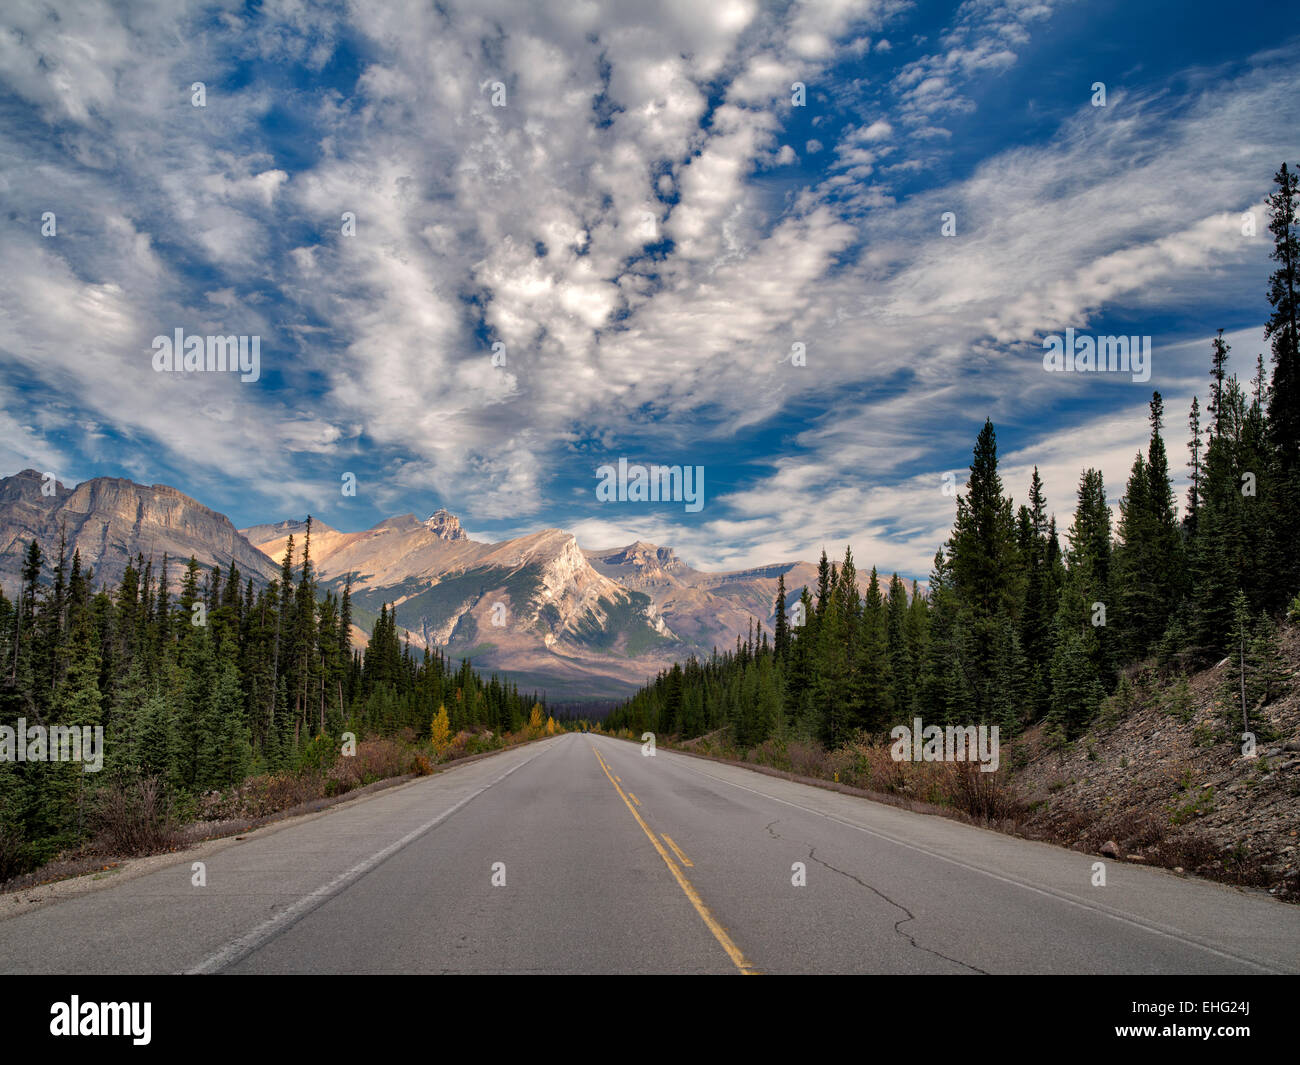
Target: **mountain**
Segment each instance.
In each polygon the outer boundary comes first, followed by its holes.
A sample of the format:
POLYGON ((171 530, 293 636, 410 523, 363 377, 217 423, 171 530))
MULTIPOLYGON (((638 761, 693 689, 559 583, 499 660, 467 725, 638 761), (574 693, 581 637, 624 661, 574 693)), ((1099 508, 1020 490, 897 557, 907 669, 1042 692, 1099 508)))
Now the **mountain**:
POLYGON ((802 586, 816 587, 817 567, 806 562, 784 563, 733 572, 707 572, 695 570, 677 558, 672 549, 638 541, 627 547, 585 552, 594 569, 621 584, 648 594, 661 617, 693 652, 706 656, 715 646, 721 648, 733 645, 737 635, 745 633, 755 619, 769 629, 780 576, 785 575, 787 605, 796 599, 802 586))
POLYGON ((243 577, 264 581, 275 578, 278 568, 241 535, 228 518, 167 485, 144 486, 126 479, 102 477, 86 481, 72 489, 29 468, 0 481, 0 584, 9 595, 15 592, 20 581, 22 557, 32 539, 38 540, 51 566, 55 562, 61 533, 66 533, 68 559, 79 549, 83 565, 94 569, 95 583, 117 584, 128 562, 140 554, 160 564, 164 553, 177 562, 168 573, 178 587, 184 563, 192 554, 202 566, 228 566, 232 558, 243 577))
MULTIPOLYGON (((323 584, 337 588, 351 582, 354 618, 367 630, 385 602, 396 605, 399 623, 417 646, 441 647, 453 658, 471 658, 476 666, 509 671, 522 687, 539 685, 555 696, 622 694, 682 655, 683 645, 658 613, 650 596, 599 573, 588 561, 572 534, 552 528, 496 544, 470 540, 453 515, 441 510, 423 521, 410 514, 389 518, 364 531, 346 534, 314 520, 310 540, 311 559, 323 584)), ((295 557, 301 557, 305 523, 282 522, 245 529, 244 534, 271 560, 282 560, 290 534, 295 537, 295 557)))
MULTIPOLYGON (((554 528, 494 544, 470 540, 455 517, 443 510, 422 521, 410 514, 389 518, 362 532, 345 533, 313 521, 310 554, 322 580, 338 589, 351 580, 354 618, 367 631, 384 603, 396 604, 398 620, 416 646, 439 647, 453 657, 470 657, 477 666, 508 671, 522 683, 543 686, 553 697, 622 696, 672 662, 730 645, 757 620, 769 627, 778 578, 784 573, 791 602, 805 583, 816 583, 816 567, 802 561, 728 573, 701 573, 677 558, 672 549, 639 541, 622 548, 584 552, 572 534, 554 528)), ((282 560, 289 534, 295 536, 295 555, 301 552, 305 523, 288 521, 242 530, 272 560, 282 560)))
MULTIPOLYGON (((454 514, 441 509, 423 520, 410 513, 388 518, 365 530, 347 533, 316 519, 311 524, 310 555, 322 585, 339 589, 351 583, 356 643, 363 645, 383 604, 396 604, 398 622, 416 647, 441 648, 450 658, 471 658, 476 667, 509 672, 522 688, 541 687, 554 699, 620 698, 675 661, 731 645, 757 620, 769 628, 778 577, 784 574, 790 602, 804 584, 815 585, 817 568, 803 561, 725 573, 696 571, 668 548, 640 541, 607 550, 584 551, 572 534, 551 528, 494 544, 471 540, 454 514)), ((49 557, 57 553, 61 530, 100 583, 115 584, 137 553, 160 562, 164 553, 176 562, 169 575, 178 587, 184 561, 192 555, 205 567, 235 563, 242 575, 261 583, 277 578, 289 535, 295 540, 295 567, 301 562, 307 523, 291 519, 237 530, 227 518, 171 487, 102 476, 70 488, 29 469, 0 480, 0 584, 12 598, 20 579, 22 554, 35 538, 49 557)))

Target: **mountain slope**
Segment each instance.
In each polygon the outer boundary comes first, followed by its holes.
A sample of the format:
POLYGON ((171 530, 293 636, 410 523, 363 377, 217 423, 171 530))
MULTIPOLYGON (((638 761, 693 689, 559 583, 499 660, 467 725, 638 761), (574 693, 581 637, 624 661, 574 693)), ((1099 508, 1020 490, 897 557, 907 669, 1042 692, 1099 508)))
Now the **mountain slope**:
MULTIPOLYGON (((692 569, 669 548, 643 542, 601 551, 584 551, 572 534, 553 528, 493 544, 471 540, 454 515, 442 509, 422 521, 411 513, 388 518, 363 531, 344 532, 316 519, 311 526, 310 554, 322 585, 338 588, 351 583, 356 642, 363 643, 384 603, 396 605, 398 621, 416 647, 439 647, 452 657, 470 657, 477 667, 506 671, 523 686, 543 687, 553 698, 621 698, 671 663, 730 645, 757 620, 769 627, 778 578, 784 574, 790 603, 804 584, 815 584, 817 568, 799 561, 728 573, 708 573, 692 569)), ((301 561, 307 523, 291 519, 237 530, 225 516, 170 487, 104 476, 71 488, 51 481, 43 494, 41 473, 28 469, 0 481, 0 583, 12 597, 19 584, 23 552, 35 538, 49 557, 57 553, 61 531, 66 531, 68 556, 77 549, 99 583, 115 584, 138 553, 159 563, 165 553, 176 562, 169 573, 175 586, 191 554, 205 567, 234 561, 242 575, 265 583, 277 577, 289 535, 295 538, 295 568, 301 561)))
MULTIPOLYGON (((228 518, 167 485, 144 486, 126 479, 103 477, 85 481, 72 490, 58 482, 48 482, 47 495, 42 493, 43 475, 29 468, 0 481, 0 580, 8 593, 20 582, 22 556, 31 540, 36 539, 53 565, 61 533, 66 533, 68 558, 79 549, 83 565, 94 568, 96 584, 119 582, 128 562, 140 554, 160 564, 164 554, 181 563, 193 555, 203 567, 228 566, 232 558, 243 576, 262 581, 275 577, 277 567, 242 536, 228 518)), ((178 583, 183 569, 177 563, 169 574, 178 583)))
MULTIPOLYGON (((410 514, 389 518, 362 532, 342 533, 314 521, 310 543, 311 557, 323 582, 337 587, 351 582, 354 617, 367 628, 384 603, 395 604, 399 620, 416 646, 441 647, 455 657, 471 657, 476 665, 507 670, 522 683, 542 684, 551 694, 619 696, 683 652, 683 645, 658 613, 649 596, 605 576, 593 568, 571 534, 553 528, 492 545, 468 539, 455 517, 441 510, 423 522, 410 514)), ((245 529, 251 540, 271 559, 282 558, 291 533, 299 555, 306 529, 303 523, 285 522, 245 529)))
POLYGON ((780 577, 785 576, 787 605, 796 601, 803 586, 816 587, 817 567, 805 562, 783 563, 739 571, 712 573, 695 570, 677 558, 672 549, 638 541, 626 547, 585 552, 594 568, 624 586, 646 592, 668 625, 698 654, 709 654, 714 647, 727 647, 756 620, 770 627, 780 577))

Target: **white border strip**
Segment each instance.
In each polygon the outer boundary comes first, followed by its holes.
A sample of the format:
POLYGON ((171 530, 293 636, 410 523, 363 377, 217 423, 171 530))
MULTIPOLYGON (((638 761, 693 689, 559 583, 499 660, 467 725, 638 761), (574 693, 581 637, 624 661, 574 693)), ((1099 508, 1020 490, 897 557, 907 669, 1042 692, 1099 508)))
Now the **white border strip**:
POLYGON ((537 751, 435 817, 344 872, 230 943, 184 973, 189 976, 216 973, 241 960, 284 931, 290 925, 314 910, 489 789, 543 753, 550 747, 537 751))

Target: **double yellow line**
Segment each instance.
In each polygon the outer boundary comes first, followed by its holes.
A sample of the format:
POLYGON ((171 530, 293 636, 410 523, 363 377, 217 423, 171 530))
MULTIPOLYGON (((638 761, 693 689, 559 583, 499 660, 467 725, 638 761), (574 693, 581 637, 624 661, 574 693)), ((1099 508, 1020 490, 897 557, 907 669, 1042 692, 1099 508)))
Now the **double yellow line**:
MULTIPOLYGON (((759 971, 747 960, 742 952, 701 899, 697 891, 641 816, 618 782, 600 753, 593 744, 592 749, 610 782, 667 866, 700 917, 741 973, 745 975, 756 975, 759 971)), ((665 839, 686 866, 693 865, 665 834, 665 839)))

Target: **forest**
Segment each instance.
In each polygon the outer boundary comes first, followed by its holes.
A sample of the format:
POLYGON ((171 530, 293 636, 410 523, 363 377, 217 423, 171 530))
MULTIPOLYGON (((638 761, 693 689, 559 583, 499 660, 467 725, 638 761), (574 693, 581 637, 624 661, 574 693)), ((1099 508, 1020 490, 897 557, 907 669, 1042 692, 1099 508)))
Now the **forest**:
POLYGON ((987 419, 979 432, 950 537, 936 553, 926 588, 871 571, 863 595, 851 547, 837 566, 822 551, 816 588, 803 588, 791 606, 781 577, 769 634, 759 622, 731 648, 672 666, 608 717, 608 727, 689 739, 722 730, 740 751, 777 737, 813 740, 832 748, 863 734, 878 737, 919 715, 927 724, 998 725, 1005 740, 1040 722, 1063 742, 1079 737, 1108 698, 1124 700, 1130 668, 1147 661, 1175 676, 1228 656, 1231 682, 1245 705, 1233 720, 1263 736, 1268 726, 1248 713, 1278 690, 1277 626, 1286 611, 1300 612, 1300 369, 1297 341, 1298 197, 1296 173, 1283 163, 1268 201, 1274 263, 1267 287, 1271 375, 1261 354, 1248 382, 1226 372, 1230 350, 1220 328, 1211 343, 1206 407, 1194 397, 1187 417, 1189 489, 1180 517, 1166 443, 1166 411, 1159 391, 1150 397, 1148 446, 1136 454, 1113 522, 1101 470, 1082 470, 1072 520, 1064 531, 1047 512, 1042 481, 1036 467, 1019 506, 1003 491, 994 425, 987 419))
POLYGON ((384 605, 364 653, 352 648, 351 589, 321 591, 311 563, 309 518, 300 554, 290 536, 278 578, 261 589, 231 566, 204 571, 191 557, 174 595, 166 556, 157 564, 138 556, 115 589, 96 588, 95 575, 61 542, 51 559, 35 540, 27 547, 17 603, 0 594, 0 725, 100 726, 104 737, 103 768, 91 774, 71 761, 0 761, 0 864, 12 871, 30 868, 87 839, 95 830, 96 801, 102 791, 145 780, 158 782, 172 805, 205 792, 234 786, 253 774, 300 771, 338 753, 342 736, 392 736, 401 731, 428 737, 441 708, 446 714, 444 730, 516 731, 543 712, 543 700, 495 677, 480 678, 468 659, 454 666, 439 652, 416 653, 399 639, 396 611, 384 605))

